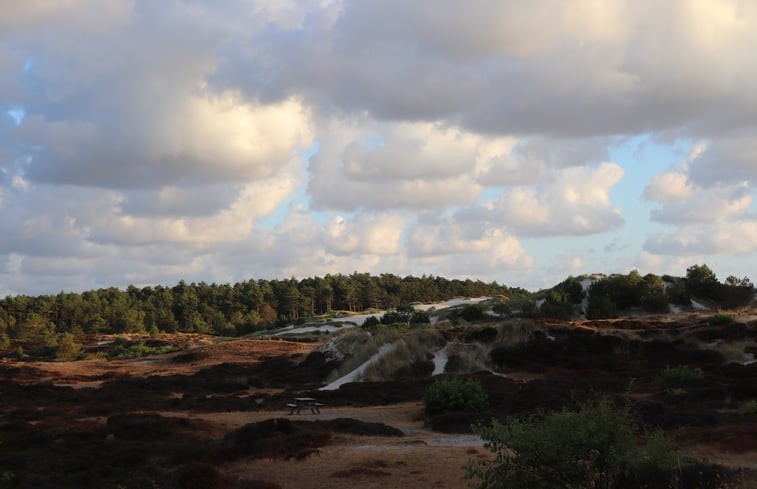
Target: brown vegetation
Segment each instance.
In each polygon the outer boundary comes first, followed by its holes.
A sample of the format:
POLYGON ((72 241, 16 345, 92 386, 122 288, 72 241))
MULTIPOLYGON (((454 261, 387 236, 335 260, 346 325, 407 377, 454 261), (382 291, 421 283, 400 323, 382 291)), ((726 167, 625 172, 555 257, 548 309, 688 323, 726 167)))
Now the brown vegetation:
POLYGON ((467 487, 461 466, 468 460, 486 456, 470 435, 470 423, 569 407, 596 396, 631 402, 644 426, 665 428, 683 454, 704 457, 717 464, 711 468, 731 477, 731 487, 752 488, 757 468, 757 416, 739 408, 757 399, 757 363, 733 363, 734 351, 724 354, 723 345, 748 355, 757 334, 756 323, 743 321, 727 326, 711 326, 704 317, 570 322, 542 321, 516 343, 502 340, 495 322, 476 331, 461 326, 444 332, 450 341, 486 343, 494 370, 466 374, 481 383, 489 399, 481 412, 450 412, 424 419, 421 408, 422 393, 431 383, 427 369, 409 370, 395 380, 347 384, 335 391, 317 391, 337 365, 317 349, 319 344, 258 340, 213 341, 203 336, 161 335, 159 340, 184 346, 178 352, 143 359, 66 362, 0 362, 0 467, 4 467, 0 487, 225 487, 234 488, 367 487, 467 487), (326 406, 320 415, 287 416, 286 404, 294 396, 318 397, 326 406), (666 367, 701 369, 701 377, 682 384, 661 384, 655 380, 666 367))

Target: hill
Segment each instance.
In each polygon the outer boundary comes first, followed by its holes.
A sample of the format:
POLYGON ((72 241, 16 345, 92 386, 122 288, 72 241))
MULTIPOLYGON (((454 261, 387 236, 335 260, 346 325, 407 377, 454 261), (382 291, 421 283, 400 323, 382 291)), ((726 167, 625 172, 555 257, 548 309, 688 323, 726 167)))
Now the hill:
POLYGON ((59 361, 6 360, 0 364, 0 384, 4 402, 0 414, 0 461, 8 487, 81 487, 85 483, 108 487, 394 487, 406 484, 454 488, 467 487, 461 466, 468 460, 490 460, 481 440, 469 432, 473 423, 495 419, 504 420, 574 407, 585 400, 601 398, 629 404, 646 427, 663 429, 680 457, 680 466, 671 473, 655 473, 646 483, 677 480, 678 487, 754 487, 757 452, 757 308, 740 308, 727 325, 711 320, 717 314, 695 310, 674 314, 615 319, 561 321, 552 319, 503 316, 500 299, 480 298, 402 308, 373 323, 360 316, 361 326, 341 317, 342 327, 319 333, 292 328, 267 331, 268 338, 221 338, 198 334, 104 335, 85 337, 84 351, 102 354, 89 360, 59 361), (468 379, 481 385, 487 397, 482 409, 423 415, 424 392, 439 378, 468 379), (319 414, 290 415, 287 406, 296 397, 317 398, 324 406, 319 414), (174 350, 132 359, 111 353, 168 346, 174 350), (429 322, 393 322, 423 311, 429 322))

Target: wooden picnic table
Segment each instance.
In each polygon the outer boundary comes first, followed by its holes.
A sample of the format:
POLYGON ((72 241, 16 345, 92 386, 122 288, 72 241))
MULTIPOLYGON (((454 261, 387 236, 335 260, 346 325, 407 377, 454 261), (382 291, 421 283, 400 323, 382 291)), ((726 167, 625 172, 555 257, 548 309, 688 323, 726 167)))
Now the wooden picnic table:
POLYGON ((310 409, 312 414, 320 414, 320 408, 324 405, 316 400, 317 399, 306 397, 299 397, 294 399, 294 403, 288 403, 287 405, 290 409, 289 415, 296 414, 300 414, 301 409, 310 409))

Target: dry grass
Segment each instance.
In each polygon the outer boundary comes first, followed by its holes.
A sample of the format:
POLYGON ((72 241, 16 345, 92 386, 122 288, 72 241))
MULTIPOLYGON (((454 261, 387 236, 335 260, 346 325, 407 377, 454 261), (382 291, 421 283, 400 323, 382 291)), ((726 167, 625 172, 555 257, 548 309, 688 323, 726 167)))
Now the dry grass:
POLYGON ((512 319, 504 322, 499 326, 496 341, 500 346, 513 347, 521 345, 530 341, 535 331, 539 331, 546 332, 544 327, 535 325, 532 321, 519 319, 512 319))
POLYGON ((372 445, 365 445, 363 440, 345 438, 342 444, 322 448, 319 455, 295 462, 268 460, 252 463, 237 464, 229 471, 242 480, 257 479, 272 482, 286 489, 353 489, 357 487, 364 489, 380 489, 406 487, 451 489, 464 489, 468 487, 462 467, 471 457, 466 447, 425 445, 421 443, 402 445, 391 445, 380 439, 371 440, 372 445))
MULTIPOLYGON (((35 381, 42 380, 91 387, 96 387, 101 383, 103 378, 110 378, 118 376, 137 376, 170 375, 179 374, 190 375, 204 368, 225 363, 254 364, 265 358, 306 354, 317 348, 320 344, 280 340, 238 339, 232 341, 212 343, 210 337, 199 335, 188 335, 188 349, 182 351, 140 359, 118 360, 99 359, 70 362, 25 362, 18 364, 35 369, 38 373, 35 381), (185 362, 176 362, 175 358, 191 353, 196 360, 185 362)), ((166 341, 170 339, 169 335, 165 335, 166 341)), ((165 339, 162 334, 159 339, 165 339)))

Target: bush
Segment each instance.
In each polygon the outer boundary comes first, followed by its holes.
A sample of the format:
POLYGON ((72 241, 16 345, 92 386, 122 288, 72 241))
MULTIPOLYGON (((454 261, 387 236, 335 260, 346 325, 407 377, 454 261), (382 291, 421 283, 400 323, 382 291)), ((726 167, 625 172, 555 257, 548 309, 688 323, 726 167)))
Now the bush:
POLYGON ((364 321, 362 327, 367 329, 372 328, 374 328, 380 324, 380 320, 375 316, 370 316, 364 321))
POLYGON ((115 347, 111 351, 109 354, 109 358, 127 359, 134 358, 139 358, 154 355, 159 355, 172 352, 176 350, 175 346, 167 345, 152 347, 146 345, 144 340, 140 340, 135 343, 131 344, 125 339, 118 337, 114 342, 115 347))
POLYGON ((404 312, 394 311, 389 311, 384 314, 381 319, 381 323, 385 325, 394 324, 407 324, 409 320, 410 315, 404 312))
POLYGON ((566 297, 553 292, 551 292, 544 303, 543 303, 539 309, 540 315, 546 318, 549 318, 561 320, 569 320, 573 314, 573 306, 568 302, 566 297))
POLYGON ((429 313, 425 311, 415 311, 412 315, 410 319, 410 323, 414 325, 417 324, 430 324, 431 321, 429 313))
POLYGON ((591 295, 585 312, 587 319, 608 319, 617 317, 617 309, 616 305, 609 297, 598 295, 591 295))
POLYGON ((504 424, 494 420, 490 426, 477 425, 473 430, 484 439, 486 447, 495 455, 494 459, 470 461, 466 467, 466 478, 473 479, 477 489, 512 488, 556 488, 577 487, 618 488, 629 484, 630 480, 638 482, 641 474, 654 474, 655 480, 675 466, 676 458, 669 442, 660 434, 651 435, 645 445, 639 444, 640 428, 629 407, 617 408, 608 400, 588 402, 575 411, 564 410, 546 415, 535 415, 523 418, 511 418, 504 424))
POLYGON ((573 304, 577 304, 581 303, 586 294, 580 280, 576 277, 571 276, 553 288, 555 290, 564 293, 567 302, 573 304))
POLYGON ((665 292, 665 296, 670 303, 681 306, 687 307, 691 305, 690 293, 684 284, 677 282, 672 282, 667 288, 665 292))
POLYGON ((717 326, 727 325, 733 323, 734 319, 733 314, 723 313, 716 313, 708 318, 708 322, 710 325, 717 326))
POLYGON ((664 314, 670 311, 668 301, 664 295, 660 295, 656 296, 649 296, 644 298, 643 306, 647 312, 652 313, 664 314))
POLYGON ((526 317, 533 317, 537 316, 538 310, 538 306, 537 308, 535 301, 530 300, 522 305, 521 310, 521 316, 526 317))
POLYGON ((666 369, 655 376, 653 380, 653 384, 663 386, 686 384, 696 383, 704 379, 704 374, 702 370, 698 369, 692 369, 686 366, 679 366, 677 367, 666 367, 666 369))
POLYGON ((713 299, 717 299, 717 289, 720 284, 714 272, 705 264, 701 265, 693 265, 687 269, 686 282, 687 287, 691 292, 700 297, 704 297, 713 299))
POLYGON ((470 322, 479 321, 485 319, 484 311, 482 307, 476 304, 465 305, 460 314, 460 317, 466 321, 470 322))
POLYGON ((64 333, 59 336, 55 357, 59 360, 66 361, 73 361, 83 353, 83 346, 75 341, 74 336, 70 333, 64 333))
POLYGON ((474 380, 456 379, 441 379, 436 381, 425 390, 423 400, 425 413, 431 416, 453 411, 480 411, 486 405, 488 398, 480 383, 474 380))
POLYGON ((492 306, 492 312, 497 315, 501 317, 508 317, 512 315, 512 311, 509 305, 505 302, 499 301, 492 306))
POLYGON ((757 401, 753 400, 751 400, 745 402, 741 405, 740 410, 742 414, 747 415, 757 414, 757 401))
POLYGON ((748 305, 754 298, 754 288, 751 284, 747 286, 740 285, 738 286, 726 285, 720 285, 718 291, 718 303, 722 308, 729 309, 734 309, 748 305))

